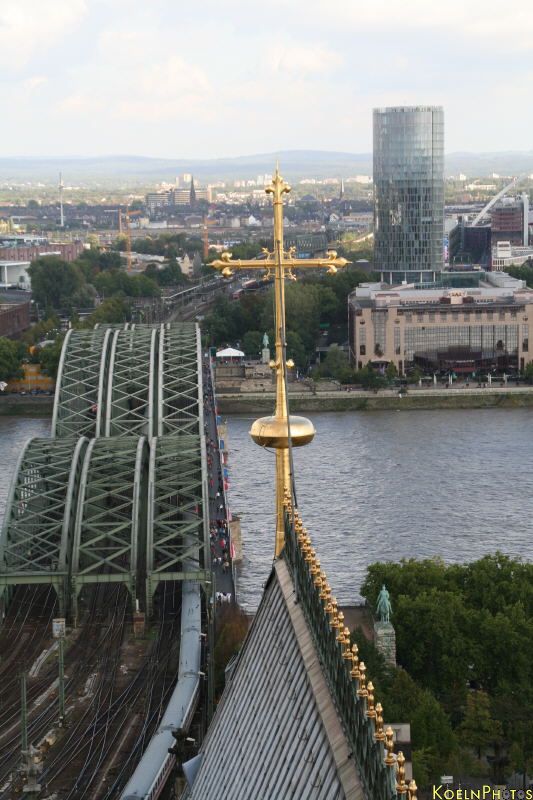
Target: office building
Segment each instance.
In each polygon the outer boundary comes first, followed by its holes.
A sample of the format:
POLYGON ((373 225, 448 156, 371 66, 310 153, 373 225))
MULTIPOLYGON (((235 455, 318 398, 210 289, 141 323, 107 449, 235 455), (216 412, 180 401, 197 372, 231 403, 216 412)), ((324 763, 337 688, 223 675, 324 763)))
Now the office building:
POLYGON ((457 224, 449 233, 449 262, 451 266, 462 263, 478 264, 490 270, 491 258, 491 225, 481 225, 473 226, 469 224, 468 216, 460 215, 457 224))
POLYGON ((376 269, 382 273, 382 279, 390 283, 434 281, 443 266, 444 212, 444 116, 442 107, 418 106, 375 109, 373 118, 374 146, 373 156, 375 261, 376 269))
POLYGON ((524 281, 515 279, 502 272, 482 273, 475 288, 441 288, 419 289, 412 285, 392 287, 381 284, 362 284, 349 298, 349 322, 351 354, 354 365, 360 369, 369 364, 379 369, 392 362, 401 374, 414 365, 430 371, 452 371, 467 374, 480 370, 522 371, 533 359, 529 347, 529 332, 533 325, 533 291, 527 288, 524 281))
POLYGON ((491 231, 492 249, 498 242, 509 242, 511 246, 525 247, 529 246, 529 232, 528 228, 529 218, 529 196, 524 192, 520 197, 516 198, 505 197, 495 205, 491 212, 491 231))

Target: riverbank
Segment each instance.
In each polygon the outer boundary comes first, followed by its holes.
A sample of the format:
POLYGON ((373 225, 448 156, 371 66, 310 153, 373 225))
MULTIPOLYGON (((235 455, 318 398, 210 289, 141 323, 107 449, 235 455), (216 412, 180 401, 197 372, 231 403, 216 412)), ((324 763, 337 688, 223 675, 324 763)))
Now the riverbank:
POLYGON ((0 395, 0 416, 16 416, 39 417, 52 417, 54 398, 52 395, 27 395, 23 396, 17 395, 0 395))
MULTIPOLYGON (((461 409, 488 408, 512 408, 533 407, 533 387, 527 386, 520 387, 460 388, 410 389, 407 395, 400 396, 396 391, 381 391, 376 394, 366 391, 341 391, 321 392, 314 394, 290 392, 291 412, 349 411, 461 409)), ((249 414, 272 413, 275 397, 273 391, 259 394, 218 394, 218 406, 222 414, 249 414)))
MULTIPOLYGON (((320 392, 316 394, 290 392, 291 411, 295 412, 348 411, 462 409, 487 408, 514 408, 533 407, 533 386, 522 387, 464 388, 410 389, 408 394, 400 397, 396 391, 381 391, 377 394, 365 391, 338 391, 320 392)), ((217 394, 218 410, 223 414, 271 414, 276 400, 273 392, 239 394, 217 394)), ((51 417, 53 410, 53 396, 40 396, 0 395, 0 416, 51 417)))

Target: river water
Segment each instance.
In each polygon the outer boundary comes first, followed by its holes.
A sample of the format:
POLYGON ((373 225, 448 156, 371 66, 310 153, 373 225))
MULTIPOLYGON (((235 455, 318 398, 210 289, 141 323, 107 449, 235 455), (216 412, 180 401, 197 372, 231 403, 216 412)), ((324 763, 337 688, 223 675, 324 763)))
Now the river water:
MULTIPOLYGON (((375 561, 440 556, 447 561, 469 561, 498 549, 512 556, 533 557, 533 410, 476 410, 320 413, 310 416, 318 432, 312 444, 295 451, 295 470, 299 509, 338 601, 346 603, 357 601, 367 565, 375 561)), ((255 609, 271 564, 274 544, 274 456, 259 449, 248 436, 251 418, 229 417, 229 441, 231 477, 230 501, 232 510, 242 516, 244 559, 238 575, 239 596, 245 608, 255 609)))
MULTIPOLYGON (((313 443, 294 453, 299 508, 338 601, 348 603, 357 601, 367 565, 378 560, 439 556, 448 561, 469 561, 496 550, 530 559, 532 555, 533 499, 533 409, 488 409, 480 410, 321 413, 310 416, 318 432, 313 443)), ((230 508, 242 518, 244 560, 238 571, 239 597, 245 608, 252 611, 257 605, 272 562, 274 542, 274 455, 255 446, 248 435, 251 418, 229 416, 230 481, 230 508)), ((29 436, 49 436, 50 420, 0 417, 0 518, 3 513, 9 485, 21 447, 29 436)))

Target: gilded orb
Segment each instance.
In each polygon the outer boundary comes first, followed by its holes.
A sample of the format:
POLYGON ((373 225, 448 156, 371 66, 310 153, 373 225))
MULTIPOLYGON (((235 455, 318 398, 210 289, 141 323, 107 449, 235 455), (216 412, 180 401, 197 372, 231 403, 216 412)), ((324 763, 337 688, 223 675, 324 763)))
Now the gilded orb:
MULTIPOLYGON (((254 421, 250 430, 250 434, 255 443, 261 446, 279 449, 288 449, 288 431, 287 420, 273 416, 268 416, 254 421)), ((313 440, 315 433, 315 429, 311 421, 303 417, 290 415, 290 430, 292 446, 296 447, 305 445, 313 440)))

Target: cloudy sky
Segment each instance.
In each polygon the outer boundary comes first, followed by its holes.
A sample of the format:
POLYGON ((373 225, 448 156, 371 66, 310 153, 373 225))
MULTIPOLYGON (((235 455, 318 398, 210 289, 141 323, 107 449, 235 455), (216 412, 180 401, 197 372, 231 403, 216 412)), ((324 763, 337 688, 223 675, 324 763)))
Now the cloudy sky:
POLYGON ((2 155, 97 155, 121 153, 179 158, 232 156, 286 149, 314 149, 359 152, 371 151, 371 111, 374 106, 409 104, 442 104, 445 109, 447 151, 533 150, 533 5, 530 0, 313 0, 37 0, 0 0, 0 91, 2 155))

